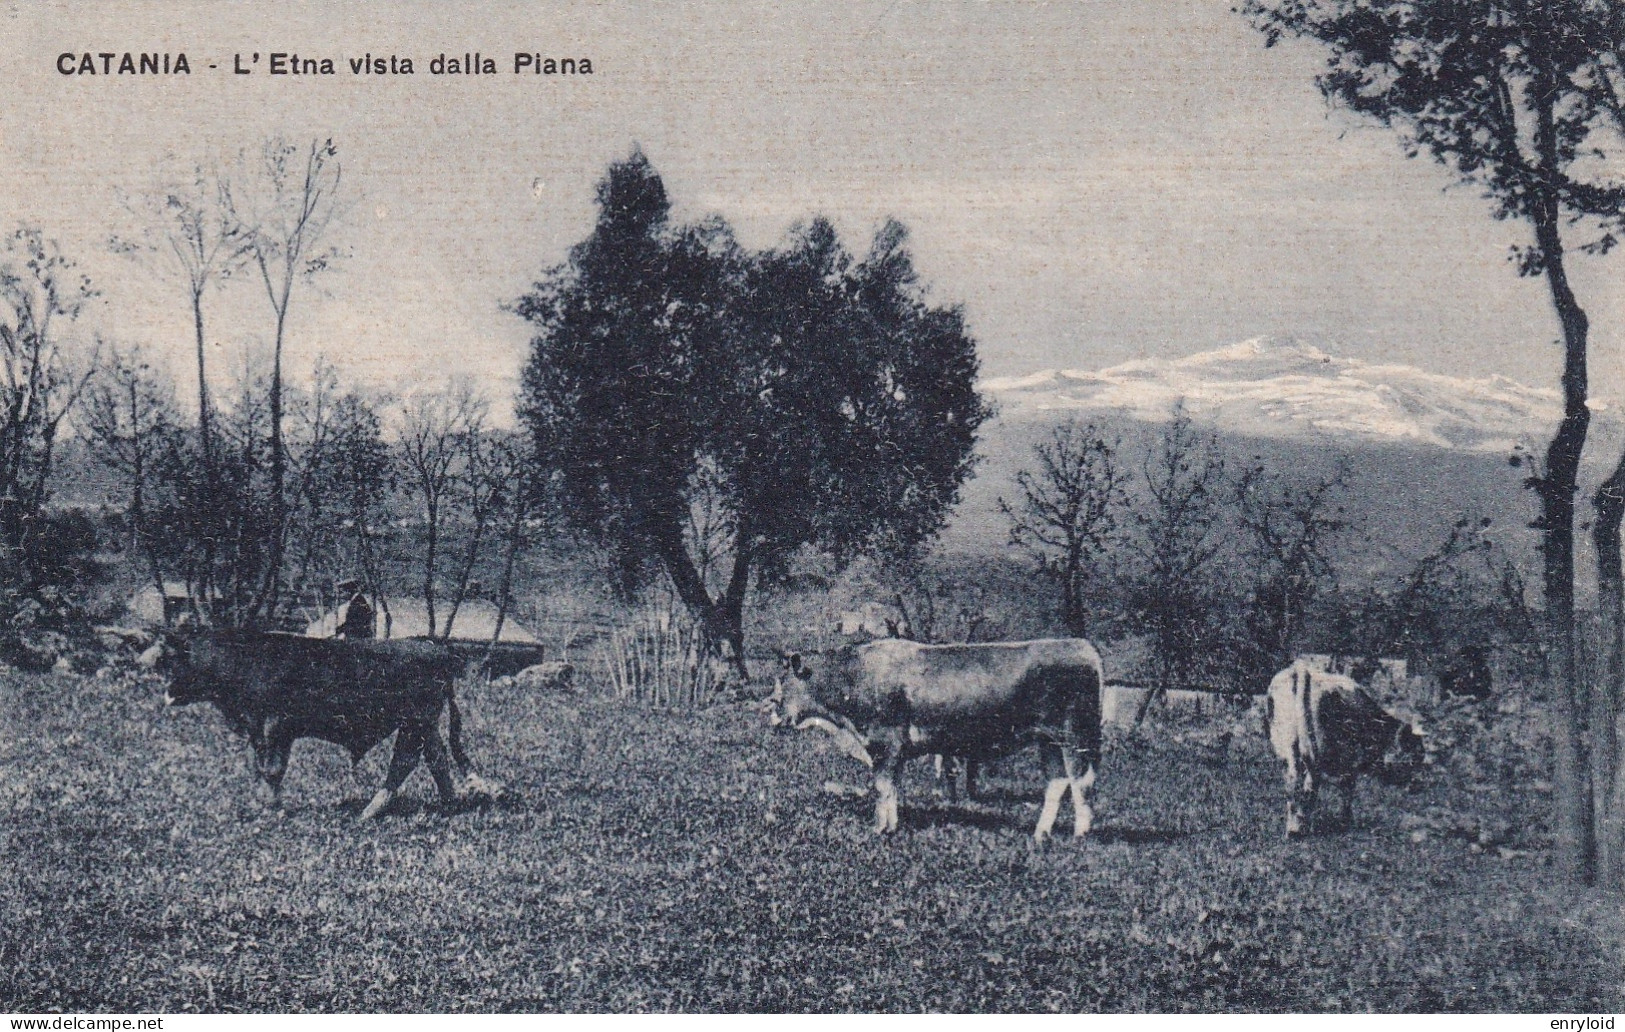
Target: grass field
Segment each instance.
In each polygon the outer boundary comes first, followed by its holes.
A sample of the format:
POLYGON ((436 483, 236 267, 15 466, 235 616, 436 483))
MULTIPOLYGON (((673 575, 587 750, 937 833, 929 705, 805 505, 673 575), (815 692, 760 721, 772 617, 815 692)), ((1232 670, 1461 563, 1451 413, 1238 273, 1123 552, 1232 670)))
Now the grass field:
POLYGON ((296 746, 281 813, 264 809, 252 788, 247 748, 209 707, 166 711, 153 684, 0 674, 0 1011, 1250 1010, 1617 1011, 1625 1008, 1617 903, 1558 894, 1537 820, 1547 796, 1474 792, 1438 774, 1414 793, 1364 785, 1352 833, 1289 843, 1282 838, 1279 777, 1256 736, 1221 758, 1163 735, 1109 739, 1095 836, 1035 850, 1029 840, 1040 784, 1031 758, 999 765, 977 804, 948 805, 920 761, 904 787, 904 832, 887 842, 874 836, 860 768, 810 735, 772 736, 746 704, 677 714, 479 686, 461 693, 475 763, 511 787, 510 801, 485 810, 443 814, 423 772, 381 822, 360 826, 353 820, 382 773, 383 749, 352 770, 339 749, 305 741, 296 746), (1410 831, 1438 811, 1514 822, 1508 850, 1471 852, 1463 838, 1410 831))

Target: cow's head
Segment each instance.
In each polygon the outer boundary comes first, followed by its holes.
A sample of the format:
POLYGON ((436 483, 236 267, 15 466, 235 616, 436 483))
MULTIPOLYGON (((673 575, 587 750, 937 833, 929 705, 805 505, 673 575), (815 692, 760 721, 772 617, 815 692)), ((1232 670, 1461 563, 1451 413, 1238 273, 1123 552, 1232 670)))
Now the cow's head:
POLYGON ((770 726, 778 730, 789 730, 796 726, 803 714, 818 707, 810 691, 811 668, 799 654, 780 654, 780 666, 773 690, 763 701, 761 710, 767 718, 770 726))
POLYGON ((815 671, 811 664, 799 654, 783 655, 780 671, 773 691, 763 702, 762 709, 771 727, 779 731, 817 729, 829 734, 840 751, 872 768, 873 761, 863 737, 849 719, 831 711, 820 703, 813 690, 815 671))
POLYGON ((1385 751, 1377 773, 1380 779, 1387 783, 1397 785, 1407 785, 1413 781, 1424 764, 1426 757, 1423 739, 1416 728, 1402 720, 1395 719, 1393 734, 1385 751))
POLYGON ((168 681, 164 699, 168 705, 183 705, 208 700, 211 696, 209 688, 197 675, 197 670, 191 659, 192 642, 187 635, 165 630, 158 632, 156 641, 138 657, 137 663, 168 681))

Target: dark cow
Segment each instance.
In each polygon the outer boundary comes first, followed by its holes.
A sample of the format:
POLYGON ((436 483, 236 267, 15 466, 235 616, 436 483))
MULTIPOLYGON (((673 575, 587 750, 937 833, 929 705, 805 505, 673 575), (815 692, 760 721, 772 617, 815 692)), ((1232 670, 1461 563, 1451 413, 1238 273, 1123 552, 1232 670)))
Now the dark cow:
POLYGON ((461 742, 461 720, 454 696, 454 681, 464 671, 465 657, 430 640, 342 640, 237 631, 214 631, 187 636, 167 635, 150 651, 149 661, 170 679, 165 701, 173 705, 212 701, 234 731, 247 736, 254 750, 258 774, 278 798, 293 741, 312 737, 347 748, 355 762, 394 732, 396 736, 386 781, 360 815, 363 820, 377 816, 422 758, 426 759, 442 800, 449 806, 460 799, 438 728, 441 711, 449 708, 450 751, 472 794, 491 796, 500 790, 472 772, 461 742))
POLYGON ((1287 796, 1286 834, 1293 837, 1304 832, 1322 780, 1338 785, 1342 795, 1338 824, 1347 829, 1352 823, 1352 805, 1357 775, 1367 772, 1389 782, 1404 783, 1412 778, 1424 759, 1422 740, 1412 726, 1386 712, 1365 688, 1347 676, 1320 671, 1300 660, 1272 678, 1266 701, 1266 716, 1272 749, 1285 764, 1287 796))
POLYGON ((931 753, 984 760, 1035 742, 1041 746, 1049 780, 1034 839, 1048 839, 1064 795, 1070 790, 1075 810, 1075 836, 1088 833, 1093 817, 1090 801, 1100 759, 1102 667, 1098 652, 1084 639, 979 644, 928 645, 905 640, 891 639, 844 647, 810 662, 797 655, 786 657, 786 672, 765 704, 772 724, 781 728, 819 728, 832 736, 839 749, 873 769, 877 794, 876 827, 883 834, 898 828, 898 785, 905 760, 931 753))
POLYGON ((494 679, 514 676, 522 671, 545 661, 544 647, 539 644, 508 642, 473 641, 457 639, 436 639, 463 658, 467 675, 494 679))

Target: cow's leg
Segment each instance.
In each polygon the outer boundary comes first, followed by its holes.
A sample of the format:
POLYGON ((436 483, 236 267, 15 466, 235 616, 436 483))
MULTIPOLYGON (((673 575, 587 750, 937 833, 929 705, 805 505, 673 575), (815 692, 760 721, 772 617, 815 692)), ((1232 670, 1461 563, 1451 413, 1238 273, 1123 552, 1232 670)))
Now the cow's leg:
POLYGON ((1292 760, 1286 760, 1284 768, 1284 776, 1286 800, 1285 827, 1288 839, 1302 833, 1302 822, 1297 805, 1298 773, 1295 765, 1292 760))
POLYGON ((963 760, 965 776, 965 793, 967 800, 974 801, 977 796, 976 781, 979 773, 980 761, 972 757, 967 757, 963 760))
POLYGON ((1339 790, 1340 800, 1337 820, 1339 828, 1346 830, 1352 829, 1352 809, 1356 785, 1356 776, 1352 773, 1335 778, 1335 782, 1339 790))
POLYGON ((407 724, 398 731, 392 751, 391 763, 383 786, 377 791, 359 817, 363 821, 373 818, 386 807, 406 779, 418 764, 423 748, 423 737, 421 728, 407 724))
POLYGON ((1312 769, 1294 746, 1285 766, 1285 782, 1287 795, 1286 814, 1286 833, 1289 838, 1304 834, 1307 830, 1310 812, 1313 806, 1317 786, 1312 769))
POLYGON ((1086 763, 1083 773, 1079 776, 1076 769, 1080 758, 1074 750, 1065 747, 1062 754, 1075 812, 1074 837, 1083 837, 1091 830, 1093 820, 1092 799, 1096 776, 1094 763, 1086 763))
POLYGON ((1034 834, 1035 841, 1042 844, 1049 838, 1060 808, 1061 800, 1070 788, 1072 779, 1068 775, 1062 747, 1050 742, 1046 742, 1041 745, 1046 773, 1048 778, 1043 805, 1034 834))
POLYGON ((423 746, 424 756, 436 786, 443 806, 451 810, 459 800, 459 795, 453 778, 451 764, 444 744, 441 740, 437 727, 429 726, 423 730, 423 746))
POLYGON ((870 749, 875 771, 875 788, 877 793, 876 814, 876 831, 881 834, 891 834, 899 828, 899 813, 898 792, 902 771, 904 755, 899 741, 894 740, 894 735, 884 735, 872 744, 870 749))
POLYGON ((1287 833, 1290 838, 1313 831, 1314 823, 1313 813, 1318 789, 1318 781, 1312 768, 1306 764, 1300 764, 1289 770, 1289 791, 1287 833))
POLYGON ((293 738, 279 721, 272 719, 264 723, 261 734, 253 742, 256 761, 256 771, 269 790, 269 805, 279 806, 281 788, 287 769, 293 738))
POLYGON ((474 770, 462 744, 461 737, 462 723, 459 709, 454 695, 448 694, 447 703, 449 712, 448 721, 448 734, 451 756, 463 780, 464 792, 468 795, 494 800, 503 798, 506 790, 501 782, 484 777, 474 770))

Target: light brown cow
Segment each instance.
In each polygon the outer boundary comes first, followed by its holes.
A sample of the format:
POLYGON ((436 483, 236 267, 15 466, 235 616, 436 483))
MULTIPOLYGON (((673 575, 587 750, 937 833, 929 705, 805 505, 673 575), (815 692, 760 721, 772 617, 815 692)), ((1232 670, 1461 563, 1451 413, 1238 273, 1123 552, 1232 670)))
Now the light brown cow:
POLYGON ((775 727, 818 728, 832 735, 839 749, 873 769, 877 794, 876 829, 885 834, 898 828, 898 783, 907 758, 935 753, 982 760, 1035 743, 1041 746, 1049 779, 1034 838, 1048 839, 1064 796, 1070 791, 1075 811, 1075 836, 1086 835, 1094 819, 1090 800, 1101 756, 1101 692, 1104 679, 1100 656, 1089 642, 1076 638, 980 644, 928 645, 897 638, 842 648, 808 661, 797 654, 786 658, 785 672, 765 706, 775 727))

